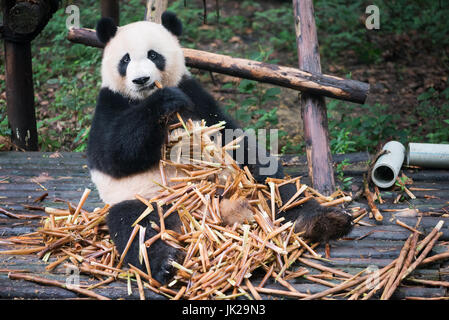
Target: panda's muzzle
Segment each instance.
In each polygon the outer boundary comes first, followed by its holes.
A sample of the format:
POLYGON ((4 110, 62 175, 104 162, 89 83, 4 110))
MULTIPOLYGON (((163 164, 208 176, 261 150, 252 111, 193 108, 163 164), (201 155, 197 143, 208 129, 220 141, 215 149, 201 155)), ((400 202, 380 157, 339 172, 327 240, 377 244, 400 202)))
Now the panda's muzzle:
POLYGON ((138 78, 132 80, 132 82, 135 84, 144 86, 142 85, 145 85, 150 79, 150 77, 140 77, 138 78))

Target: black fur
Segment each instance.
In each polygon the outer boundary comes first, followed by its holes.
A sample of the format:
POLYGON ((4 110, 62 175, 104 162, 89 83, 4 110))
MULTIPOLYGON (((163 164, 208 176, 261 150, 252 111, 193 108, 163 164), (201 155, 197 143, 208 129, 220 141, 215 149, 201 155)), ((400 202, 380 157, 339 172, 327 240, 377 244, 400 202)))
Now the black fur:
POLYGON ((124 77, 126 76, 126 71, 128 66, 130 62, 130 57, 128 53, 126 54, 125 54, 119 62, 118 67, 118 71, 121 76, 124 77))
POLYGON ((117 27, 115 23, 111 18, 107 17, 100 19, 98 23, 97 22, 96 31, 97 37, 102 43, 106 44, 108 43, 110 39, 114 37, 117 31, 117 27))
POLYGON ((188 108, 192 103, 188 97, 178 88, 168 87, 157 91, 143 101, 131 101, 119 94, 105 88, 100 91, 89 137, 87 154, 90 169, 96 169, 117 178, 124 177, 144 171, 158 164, 161 156, 160 149, 165 137, 166 132, 163 119, 184 107, 188 108))
MULTIPOLYGON (((353 226, 352 221, 352 216, 344 211, 345 210, 335 207, 322 207, 316 200, 312 199, 303 204, 284 212, 279 213, 279 217, 285 217, 286 221, 296 221, 295 230, 296 232, 305 231, 304 237, 313 241, 325 243, 330 240, 334 240, 343 237, 351 231, 353 226)), ((287 184, 280 187, 279 190, 283 203, 286 203, 297 191, 295 184, 287 184)))
MULTIPOLYGON (((107 217, 107 223, 111 237, 119 252, 123 252, 133 229, 131 226, 144 211, 147 206, 138 200, 124 201, 116 205, 112 206, 107 217)), ((173 260, 178 261, 182 256, 182 252, 172 247, 159 239, 154 242, 147 250, 149 259, 152 277, 162 283, 166 283, 173 274, 175 270, 168 262, 173 260)), ((137 233, 124 260, 124 266, 128 266, 128 263, 146 272, 145 263, 140 264, 139 257, 139 237, 137 233)), ((158 234, 151 224, 154 223, 160 227, 156 206, 153 211, 138 224, 146 229, 145 234, 145 241, 158 234)), ((163 220, 167 229, 178 231, 180 222, 176 212, 163 220)))
POLYGON ((191 100, 193 104, 192 108, 188 109, 183 109, 180 113, 183 118, 189 118, 196 120, 204 119, 209 126, 224 120, 226 123, 225 127, 229 129, 235 129, 239 127, 235 122, 235 121, 222 111, 213 97, 193 78, 186 76, 184 76, 178 86, 191 100))
POLYGON ((175 13, 168 11, 166 11, 162 14, 161 19, 162 25, 174 35, 179 37, 182 33, 183 29, 182 26, 182 22, 178 19, 175 13))
POLYGON ((148 53, 148 59, 150 59, 156 66, 160 71, 164 71, 165 70, 166 60, 164 56, 153 50, 150 50, 148 53))

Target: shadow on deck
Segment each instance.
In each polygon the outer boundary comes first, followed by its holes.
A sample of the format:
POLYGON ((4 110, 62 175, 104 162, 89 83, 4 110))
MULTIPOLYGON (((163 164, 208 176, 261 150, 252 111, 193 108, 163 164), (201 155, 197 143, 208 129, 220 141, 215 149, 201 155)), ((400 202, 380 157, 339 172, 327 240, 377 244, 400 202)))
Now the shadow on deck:
MULTIPOLYGON (((419 230, 426 234, 430 232, 439 220, 444 220, 443 234, 429 255, 449 251, 449 171, 406 169, 402 172, 414 181, 409 187, 417 199, 408 199, 397 204, 392 203, 399 193, 391 190, 382 190, 381 195, 386 203, 378 205, 385 219, 380 223, 366 217, 361 220, 373 226, 364 226, 356 225, 346 239, 332 242, 330 254, 332 267, 354 274, 370 266, 381 268, 387 265, 397 257, 410 231, 396 224, 396 218, 413 227, 417 220, 417 211, 424 214, 419 230)), ((93 190, 84 207, 89 210, 103 206, 89 177, 85 155, 81 153, 63 153, 59 154, 4 152, 0 154, 0 207, 18 214, 46 215, 40 211, 32 211, 25 209, 23 205, 37 205, 32 201, 48 191, 48 197, 38 205, 57 208, 65 205, 54 200, 58 198, 77 203, 86 187, 93 190)), ((0 299, 24 298, 29 299, 54 299, 77 298, 77 294, 64 289, 40 285, 20 280, 10 280, 7 275, 9 270, 27 270, 35 275, 64 282, 67 277, 65 268, 61 265, 50 273, 45 270, 46 263, 38 259, 36 255, 0 255, 0 299)), ((1 240, 8 237, 33 232, 39 224, 39 219, 20 220, 9 217, 0 212, 0 249, 4 250, 5 246, 1 240)), ((334 156, 334 162, 340 162, 346 157, 351 164, 344 170, 345 176, 353 177, 353 192, 360 188, 369 156, 365 152, 343 156, 334 156)), ((447 287, 427 287, 405 282, 396 291, 392 298, 401 299, 408 297, 448 297, 447 287)), ((449 260, 429 264, 414 271, 412 277, 430 280, 449 281, 449 260)), ((139 298, 137 286, 133 287, 133 294, 128 297, 126 281, 118 281, 94 291, 109 298, 139 298)), ((304 158, 290 156, 283 158, 287 173, 292 176, 303 175, 303 183, 308 183, 306 162, 304 158)), ((325 286, 313 283, 298 277, 290 283, 300 292, 314 293, 328 289, 325 286)), ((80 284, 92 284, 98 281, 82 274, 80 284)), ((146 297, 151 299, 164 299, 149 290, 145 290, 146 297)), ((350 207, 368 208, 366 202, 351 202, 350 207)), ((277 283, 267 282, 266 287, 276 289, 286 289, 277 283)), ((319 246, 316 251, 324 256, 324 246, 319 246)), ((328 264, 322 261, 315 261, 321 264, 328 264)), ((257 277, 254 284, 258 284, 257 277)))

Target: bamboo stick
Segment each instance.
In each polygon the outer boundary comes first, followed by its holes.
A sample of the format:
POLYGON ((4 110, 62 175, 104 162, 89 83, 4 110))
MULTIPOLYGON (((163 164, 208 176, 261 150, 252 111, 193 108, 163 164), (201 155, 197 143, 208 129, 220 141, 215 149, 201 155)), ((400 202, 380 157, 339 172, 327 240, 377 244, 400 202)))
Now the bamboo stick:
POLYGON ((74 292, 94 298, 100 300, 110 300, 109 298, 105 297, 94 292, 90 290, 79 288, 75 286, 68 286, 64 283, 61 283, 57 281, 29 275, 27 274, 11 273, 7 275, 11 279, 20 280, 24 280, 38 283, 40 284, 54 286, 69 290, 74 292))

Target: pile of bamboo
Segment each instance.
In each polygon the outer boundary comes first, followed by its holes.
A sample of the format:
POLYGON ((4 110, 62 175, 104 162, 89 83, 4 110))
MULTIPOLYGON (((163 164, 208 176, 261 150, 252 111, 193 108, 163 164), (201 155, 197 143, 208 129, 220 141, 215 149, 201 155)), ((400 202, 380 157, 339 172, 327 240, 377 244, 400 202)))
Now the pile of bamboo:
MULTIPOLYGON (((155 240, 162 239, 168 244, 185 252, 183 263, 173 262, 173 266, 179 270, 168 286, 181 288, 173 298, 204 299, 229 299, 244 295, 248 298, 259 296, 250 279, 254 270, 264 268, 271 272, 268 275, 285 284, 284 276, 295 277, 303 275, 308 271, 304 268, 294 272, 288 272, 289 267, 304 251, 318 257, 307 241, 301 238, 301 233, 294 232, 294 223, 290 222, 283 223, 283 218, 277 219, 277 209, 284 210, 302 204, 314 197, 327 205, 335 205, 351 199, 339 191, 332 197, 325 197, 306 185, 300 183, 300 177, 292 179, 268 179, 267 184, 257 184, 247 167, 242 169, 226 151, 239 148, 240 137, 223 146, 211 137, 224 128, 224 122, 208 127, 203 122, 195 123, 189 120, 186 124, 179 116, 179 123, 170 127, 170 134, 160 166, 161 178, 161 193, 152 199, 137 198, 149 206, 137 221, 133 234, 137 235, 138 221, 153 211, 152 203, 156 203, 160 222, 157 235, 140 245, 150 250, 155 240), (221 201, 219 195, 230 200, 244 199, 249 204, 252 214, 245 223, 235 223, 231 225, 223 225, 221 201), (287 203, 282 203, 278 187, 288 183, 296 184, 297 192, 287 203), (164 219, 172 214, 178 214, 182 224, 180 233, 165 229, 164 219), (165 212, 160 209, 164 205, 170 205, 169 209, 165 212), (166 171, 175 172, 174 176, 166 174, 166 171), (187 149, 187 154, 180 152, 187 149)), ((152 271, 147 267, 147 276, 152 271)))
POLYGON ((301 232, 295 232, 295 224, 278 217, 278 212, 299 205, 314 198, 326 206, 336 205, 352 199, 339 191, 327 198, 301 182, 301 178, 267 179, 267 184, 258 184, 247 168, 241 169, 226 151, 238 148, 241 137, 223 146, 213 141, 211 136, 223 129, 223 123, 208 127, 203 123, 183 122, 180 117, 180 122, 170 127, 171 133, 163 151, 164 156, 160 163, 161 180, 159 193, 151 199, 135 196, 148 206, 130 229, 130 238, 124 251, 120 256, 110 239, 105 221, 109 207, 97 208, 91 213, 82 208, 90 192, 87 188, 77 206, 67 203, 67 210, 46 208, 47 218, 43 219, 41 228, 34 233, 8 239, 13 244, 32 244, 32 248, 2 251, 1 254, 24 254, 37 253, 38 257, 46 261, 51 257, 56 259, 46 267, 49 272, 61 264, 68 268, 75 268, 98 279, 97 283, 88 287, 68 286, 57 281, 45 279, 28 274, 10 273, 10 279, 22 279, 61 287, 98 299, 106 299, 91 289, 119 280, 127 281, 129 294, 132 289, 131 282, 136 281, 141 299, 145 299, 145 288, 171 299, 232 299, 242 296, 248 299, 261 299, 261 293, 303 299, 368 299, 383 288, 382 299, 389 299, 402 281, 419 265, 448 257, 447 253, 428 258, 429 253, 441 234, 442 221, 419 243, 417 231, 406 241, 399 257, 375 274, 377 281, 375 286, 370 285, 373 281, 373 273, 367 269, 355 275, 317 263, 312 260, 325 260, 313 250, 319 243, 310 243, 301 237, 301 232), (184 252, 184 260, 171 263, 177 271, 173 279, 167 284, 162 284, 152 278, 147 251, 159 239, 184 252), (252 214, 242 223, 223 225, 222 198, 233 200, 245 199, 252 214), (287 281, 298 277, 330 288, 315 294, 300 292, 287 281), (145 272, 132 265, 123 265, 130 245, 137 237, 139 243, 141 263, 145 266, 145 272), (160 223, 151 225, 159 233, 150 239, 144 239, 145 229, 138 223, 149 214, 157 215, 160 223), (286 184, 294 184, 298 191, 284 204, 279 194, 279 187, 286 184), (170 214, 178 214, 182 227, 177 231, 166 229, 164 221, 170 214), (284 290, 266 288, 265 285, 270 278, 284 287, 284 290), (252 276, 256 269, 266 274, 256 286, 252 276), (300 263, 299 269, 291 270, 293 262, 300 263), (164 212, 161 208, 165 204, 169 209, 164 212), (187 155, 179 150, 191 150, 187 155))

